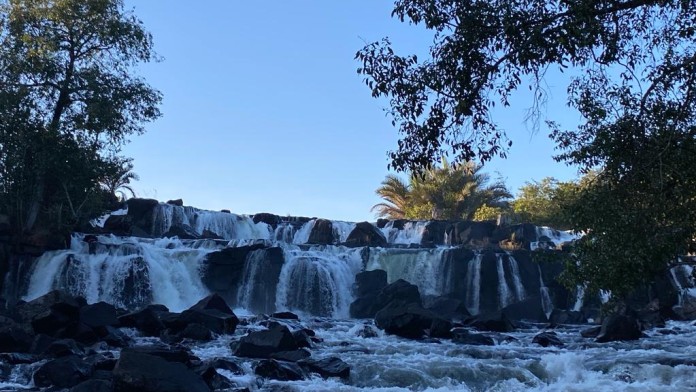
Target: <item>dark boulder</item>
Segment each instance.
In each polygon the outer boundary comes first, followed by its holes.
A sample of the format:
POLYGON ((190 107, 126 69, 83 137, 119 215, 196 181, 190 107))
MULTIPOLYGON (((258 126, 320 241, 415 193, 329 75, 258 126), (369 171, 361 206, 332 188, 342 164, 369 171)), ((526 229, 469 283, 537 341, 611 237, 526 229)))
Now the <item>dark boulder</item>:
POLYGON ((181 199, 175 199, 173 200, 169 200, 165 203, 167 204, 174 205, 174 206, 183 207, 183 200, 181 199))
POLYGON ((411 339, 420 339, 426 334, 426 330, 430 330, 434 320, 439 318, 435 314, 424 309, 419 304, 410 304, 392 303, 379 311, 375 317, 375 322, 378 327, 387 333, 411 339))
POLYGON ((71 339, 61 339, 55 341, 50 344, 42 354, 49 357, 57 358, 67 356, 80 356, 84 355, 85 351, 75 340, 71 339))
POLYGON ((451 232, 451 222, 437 220, 428 222, 424 228, 421 240, 421 244, 426 245, 443 245, 446 235, 446 233, 451 232))
POLYGON ((616 314, 606 317, 603 321, 600 332, 596 339, 597 342, 601 343, 613 341, 625 341, 636 340, 642 337, 642 333, 639 322, 634 316, 625 314, 616 314))
POLYGON ((167 308, 161 305, 148 305, 144 309, 121 316, 118 319, 122 326, 127 327, 136 328, 144 334, 148 336, 159 336, 166 328, 161 318, 169 313, 167 308))
POLYGON ((552 346, 561 347, 565 345, 560 339, 556 333, 552 331, 545 331, 534 336, 532 343, 538 344, 544 347, 552 346))
POLYGON ((356 274, 355 279, 355 289, 357 297, 363 297, 369 295, 377 294, 388 285, 386 271, 379 269, 375 269, 377 270, 365 271, 356 274))
POLYGON ((412 304, 416 304, 422 307, 422 301, 418 287, 402 279, 400 279, 386 286, 381 290, 377 297, 377 302, 378 310, 391 303, 412 304))
POLYGON ((188 239, 192 240, 201 238, 201 235, 197 232, 191 226, 184 224, 179 225, 175 225, 171 226, 167 232, 161 235, 163 237, 167 237, 169 238, 176 237, 180 239, 188 239))
POLYGON ((309 236, 307 243, 310 244, 333 244, 334 242, 333 224, 330 220, 322 219, 316 219, 309 236))
POLYGON ((283 312, 276 312, 271 314, 271 318, 290 320, 299 320, 299 316, 291 312, 285 311, 283 312))
POLYGON ((515 330, 515 324, 503 313, 501 311, 480 315, 468 321, 468 325, 476 329, 481 331, 504 332, 511 332, 515 330))
MULTIPOLYGON (((154 210, 159 204, 158 200, 150 199, 146 199, 132 198, 127 201, 128 207, 128 211, 127 215, 130 219, 133 225, 138 228, 140 232, 151 235, 151 230, 153 226, 154 210)), ((135 235, 136 233, 133 229, 130 234, 135 235)))
POLYGON ((8 318, 0 316, 0 352, 7 353, 15 352, 19 353, 26 352, 30 349, 32 343, 33 337, 24 330, 19 324, 8 318))
POLYGON ((277 215, 269 213, 258 213, 253 215, 252 219, 255 224, 261 222, 265 223, 272 227, 276 227, 281 221, 281 218, 277 215))
POLYGON ((296 342, 298 347, 305 348, 312 348, 312 341, 311 337, 314 336, 313 331, 305 329, 301 329, 293 332, 292 334, 296 342), (310 332, 312 334, 310 337, 310 332))
POLYGON ((171 346, 160 344, 152 344, 154 345, 138 346, 122 350, 122 352, 131 352, 140 354, 144 354, 161 358, 169 362, 175 362, 185 364, 187 365, 195 362, 199 360, 190 350, 182 346, 171 346))
POLYGON ((374 294, 358 298, 350 304, 349 311, 351 318, 360 319, 373 318, 378 310, 376 304, 378 295, 374 294))
POLYGON ((113 384, 111 380, 92 379, 83 382, 77 385, 70 389, 70 392, 113 392, 113 384))
MULTIPOLYGON (((133 217, 128 215, 110 215, 105 222, 103 226, 104 233, 111 233, 115 235, 122 236, 129 236, 133 234, 133 217)), ((147 234, 140 230, 140 234, 147 234)), ((139 232, 136 230, 136 234, 139 232)))
POLYGON ((241 357, 264 358, 268 358, 274 353, 296 350, 298 347, 297 343, 293 335, 288 328, 282 325, 275 325, 266 330, 251 332, 239 340, 235 351, 235 355, 241 357))
POLYGON ((221 296, 217 294, 213 294, 201 300, 190 308, 181 313, 179 317, 173 317, 167 323, 169 327, 180 331, 192 324, 200 324, 214 333, 221 334, 233 334, 239 322, 239 320, 221 296))
POLYGON ((203 379, 210 389, 214 391, 223 390, 227 390, 237 386, 225 377, 219 374, 215 368, 209 366, 200 368, 195 372, 203 379))
POLYGON ((49 361, 42 365, 33 375, 34 384, 38 387, 42 388, 52 386, 60 388, 70 388, 90 378, 94 370, 92 365, 84 360, 77 356, 67 356, 49 361))
POLYGON ((23 323, 30 324, 36 333, 43 333, 54 336, 57 331, 79 321, 79 309, 87 304, 83 297, 75 297, 60 291, 52 291, 40 297, 28 302, 18 304, 15 310, 18 318, 23 323))
POLYGON ((350 366, 338 357, 330 357, 318 360, 312 359, 306 359, 299 362, 298 363, 304 370, 310 373, 315 373, 319 375, 323 378, 339 377, 343 379, 349 379, 350 375, 350 366))
POLYGON ((587 338, 596 338, 599 334, 601 330, 602 326, 595 326, 582 330, 580 333, 582 337, 587 338))
MULTIPOLYGON (((265 248, 264 244, 254 244, 254 245, 235 247, 228 247, 221 250, 209 253, 204 262, 204 267, 202 277, 202 282, 213 292, 222 294, 226 298, 232 299, 237 297, 238 288, 242 277, 247 257, 250 253, 265 248)), ((282 250, 280 253, 280 262, 282 265, 282 250)))
POLYGON ((304 379, 304 372, 297 364, 288 362, 278 361, 271 359, 264 359, 259 362, 254 369, 255 374, 264 378, 282 381, 295 381, 304 379))
POLYGON ((109 326, 114 327, 118 327, 120 324, 118 320, 118 311, 114 306, 105 302, 98 302, 98 303, 87 305, 79 309, 79 318, 80 322, 91 328, 96 328, 109 326))
POLYGON ((361 247, 365 246, 374 247, 383 247, 387 245, 387 240, 379 229, 370 223, 368 222, 358 222, 345 241, 344 245, 351 247, 361 247))
POLYGON ((110 346, 123 348, 129 346, 131 342, 131 338, 129 337, 119 329, 109 326, 94 329, 100 340, 106 343, 110 346))
MULTIPOLYGON (((436 318, 432 320, 432 322, 428 334, 431 338, 443 338, 448 339, 452 337, 451 330, 453 326, 452 322, 448 320, 440 318, 436 318)), ((436 315, 437 313, 432 312, 436 315)))
POLYGON ((451 237, 452 245, 464 245, 473 248, 484 248, 491 245, 491 238, 493 233, 496 228, 496 222, 492 221, 472 222, 474 221, 458 221, 453 226, 451 237))
POLYGON ((485 335, 476 333, 472 333, 468 330, 464 328, 456 328, 452 330, 452 340, 454 343, 468 345, 479 345, 491 346, 495 345, 495 341, 492 337, 485 335))
POLYGON ((553 325, 572 324, 583 324, 587 323, 587 319, 583 312, 577 311, 566 310, 558 309, 554 309, 551 314, 549 318, 549 322, 553 325))
POLYGON ((302 348, 297 350, 289 351, 285 351, 273 353, 269 357, 276 360, 291 362, 297 362, 304 359, 309 358, 312 354, 306 349, 302 348))
POLYGON ((198 341, 209 341, 213 339, 213 335, 210 329, 200 324, 194 323, 187 325, 182 331, 178 333, 178 337, 182 339, 188 339, 198 341))
POLYGON ((39 361, 38 357, 34 355, 15 352, 5 352, 0 354, 0 361, 6 363, 10 365, 27 364, 34 363, 39 361))
POLYGON ((442 296, 434 299, 430 303, 426 308, 441 317, 448 319, 454 319, 459 320, 471 317, 463 301, 456 299, 442 296))
POLYGON ((168 361, 160 357, 130 350, 123 350, 113 372, 114 392, 128 392, 132 391, 147 392, 209 392, 211 389, 201 377, 181 363, 168 361))

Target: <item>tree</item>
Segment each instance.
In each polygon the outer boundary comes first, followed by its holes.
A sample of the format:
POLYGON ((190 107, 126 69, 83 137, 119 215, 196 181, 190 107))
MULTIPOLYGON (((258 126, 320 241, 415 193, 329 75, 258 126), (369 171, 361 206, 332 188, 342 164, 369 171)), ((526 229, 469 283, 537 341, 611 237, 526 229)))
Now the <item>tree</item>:
POLYGON ((108 173, 101 182, 104 189, 115 198, 121 201, 126 201, 129 197, 136 197, 136 193, 130 184, 133 180, 138 181, 139 177, 133 170, 134 166, 131 158, 114 157, 108 166, 108 173))
POLYGON ((451 0, 397 0, 392 15, 435 31, 429 59, 396 55, 388 40, 367 45, 357 54, 365 80, 375 97, 388 97, 393 120, 404 136, 397 151, 390 153, 393 167, 402 170, 423 167, 447 150, 459 161, 479 156, 482 160, 505 153, 506 135, 489 116, 496 103, 508 106, 510 95, 526 82, 534 94, 535 104, 544 101, 543 76, 552 67, 577 73, 568 86, 568 104, 582 115, 578 125, 567 129, 549 119, 547 123, 561 152, 557 158, 586 172, 597 169, 597 177, 577 191, 567 210, 572 228, 588 232, 575 248, 575 259, 567 268, 570 284, 585 284, 591 289, 611 290, 618 297, 662 274, 694 246, 696 219, 696 107, 696 6, 691 0, 537 0, 470 2, 451 0))
POLYGON ((527 182, 521 187, 515 200, 511 203, 513 212, 517 220, 521 222, 527 222, 542 226, 548 226, 562 230, 567 230, 573 228, 566 215, 568 206, 572 201, 579 187, 586 183, 589 177, 585 177, 579 181, 562 182, 552 177, 547 177, 539 181, 527 182))
POLYGON ((98 204, 86 202, 103 193, 100 185, 114 156, 130 135, 142 133, 144 123, 156 119, 160 114, 158 107, 162 95, 133 74, 133 67, 139 63, 155 60, 151 36, 133 14, 125 11, 122 0, 5 0, 0 3, 0 149, 0 171, 0 210, 9 215, 18 231, 31 230, 37 221, 46 225, 64 216, 72 216, 72 221, 85 220, 101 211, 87 211, 77 207, 91 205, 98 209, 98 204))
POLYGON ((382 186, 375 192, 386 201, 373 206, 373 211, 377 211, 378 216, 386 217, 390 219, 440 219, 451 220, 466 219, 471 220, 475 218, 477 212, 483 207, 490 209, 501 209, 507 207, 507 200, 511 195, 501 180, 491 181, 488 174, 481 172, 481 166, 470 163, 459 165, 451 165, 444 158, 440 167, 432 167, 420 173, 411 174, 408 183, 396 176, 390 175, 382 182, 382 186))

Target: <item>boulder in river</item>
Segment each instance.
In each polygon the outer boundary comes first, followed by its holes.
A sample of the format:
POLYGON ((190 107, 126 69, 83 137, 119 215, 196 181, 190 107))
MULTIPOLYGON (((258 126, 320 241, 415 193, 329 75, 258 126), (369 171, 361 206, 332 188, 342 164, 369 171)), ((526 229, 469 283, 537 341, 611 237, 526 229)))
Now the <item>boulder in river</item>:
POLYGON ((636 340, 642 337, 642 333, 639 322, 634 316, 626 314, 615 314, 607 317, 603 320, 600 332, 596 339, 597 342, 601 343, 613 341, 623 341, 636 340))
POLYGON ((291 351, 299 348, 293 335, 287 327, 283 325, 277 324, 266 330, 252 332, 241 338, 236 347, 235 355, 241 357, 264 358, 269 358, 271 354, 286 351, 291 351))

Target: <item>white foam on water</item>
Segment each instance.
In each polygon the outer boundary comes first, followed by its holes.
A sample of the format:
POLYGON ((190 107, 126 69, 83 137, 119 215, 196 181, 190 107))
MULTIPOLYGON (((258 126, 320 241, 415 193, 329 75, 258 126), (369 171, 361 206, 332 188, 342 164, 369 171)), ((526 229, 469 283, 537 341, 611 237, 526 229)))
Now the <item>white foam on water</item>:
POLYGON ((576 288, 576 299, 572 309, 574 311, 581 311, 584 304, 585 288, 584 286, 578 285, 576 288))
POLYGON ((334 318, 349 318, 349 304, 354 300, 352 290, 356 275, 362 268, 361 249, 327 245, 312 247, 308 250, 303 250, 296 246, 287 246, 283 248, 285 259, 280 275, 276 297, 276 308, 280 310, 300 311, 323 316, 330 316, 334 318))
POLYGON ((381 230, 389 244, 402 244, 406 245, 413 244, 420 244, 426 227, 429 222, 425 221, 408 222, 404 223, 403 229, 394 228, 394 221, 389 221, 381 230))
POLYGON ((183 245, 181 241, 174 239, 149 240, 132 238, 126 240, 111 236, 98 236, 99 251, 91 255, 89 248, 80 235, 74 235, 71 241, 71 249, 47 252, 35 262, 31 275, 28 290, 23 299, 31 300, 57 289, 66 290, 74 295, 81 295, 90 303, 104 301, 123 307, 147 304, 142 302, 152 302, 165 305, 173 311, 182 311, 210 293, 200 280, 200 269, 207 254, 214 250, 204 246, 196 249, 183 245), (136 293, 126 293, 128 281, 136 293))
POLYGON ((505 274, 505 270, 503 264, 503 254, 496 254, 496 265, 498 280, 498 305, 500 309, 505 308, 511 301, 511 295, 506 279, 505 274))

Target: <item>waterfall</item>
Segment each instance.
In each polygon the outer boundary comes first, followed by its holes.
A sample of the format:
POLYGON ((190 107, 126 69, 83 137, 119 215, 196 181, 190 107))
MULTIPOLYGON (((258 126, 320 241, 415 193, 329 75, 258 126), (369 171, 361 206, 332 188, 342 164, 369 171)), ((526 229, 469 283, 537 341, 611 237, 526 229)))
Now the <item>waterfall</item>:
POLYGON ((340 246, 320 246, 312 247, 308 250, 302 250, 296 246, 289 245, 284 247, 285 261, 280 274, 276 297, 276 308, 304 312, 321 316, 330 316, 336 318, 349 318, 349 305, 353 300, 352 287, 355 280, 355 276, 362 268, 361 249, 351 249, 340 246))
POLYGON ((295 233, 292 243, 297 244, 303 244, 307 243, 311 234, 313 228, 315 224, 316 220, 313 219, 303 224, 301 228, 295 233))
POLYGON ((356 225, 355 223, 339 221, 332 221, 332 225, 333 235, 336 241, 340 243, 343 243, 347 241, 348 237, 355 227, 356 225))
POLYGON ((404 223, 403 229, 394 228, 394 221, 389 221, 385 227, 381 229, 388 243, 393 244, 403 244, 407 245, 412 244, 420 244, 426 227, 429 222, 427 221, 408 222, 404 223))
POLYGON ((153 236, 158 237, 164 235, 174 226, 181 226, 185 225, 191 227, 198 235, 202 235, 205 230, 209 231, 229 240, 236 239, 271 239, 271 227, 264 222, 254 223, 252 217, 224 212, 201 210, 191 207, 185 207, 161 203, 153 211, 152 231, 153 236))
POLYGON ((512 274, 514 290, 515 290, 515 297, 517 301, 521 301, 525 299, 526 295, 525 289, 521 279, 521 277, 519 269, 519 265, 516 259, 511 255, 513 254, 508 253, 508 260, 512 274))
POLYGON ((476 315, 479 313, 480 303, 480 293, 481 271, 481 265, 483 256, 481 253, 477 253, 473 259, 469 260, 467 271, 466 294, 466 305, 467 309, 471 315, 476 315))
POLYGON ((549 318, 554 308, 552 300, 550 296, 548 286, 547 288, 543 279, 543 275, 540 267, 537 263, 540 283, 540 292, 541 302, 542 308, 547 318, 549 318))
POLYGON ((250 252, 245 261, 241 283, 237 295, 237 306, 253 312, 264 313, 271 313, 275 311, 275 297, 276 289, 275 284, 270 285, 275 279, 271 276, 273 267, 271 259, 267 255, 265 249, 261 249, 250 252))
POLYGON ((575 311, 581 311, 584 304, 585 286, 578 285, 576 289, 576 299, 572 310, 575 311))
POLYGON ((510 302, 511 296, 508 285, 506 280, 504 267, 503 264, 503 254, 496 254, 497 269, 498 283, 498 296, 499 300, 498 304, 500 309, 505 308, 510 302))
POLYGON ((124 308, 133 309, 153 302, 163 304, 176 312, 187 308, 209 293, 200 280, 200 267, 205 256, 212 251, 210 242, 197 242, 197 247, 184 246, 181 241, 174 239, 163 239, 151 240, 131 238, 125 240, 111 236, 99 236, 95 251, 90 254, 90 245, 84 242, 82 235, 76 235, 72 238, 70 250, 47 252, 36 261, 30 279, 29 287, 24 299, 31 300, 56 289, 67 290, 70 294, 84 296, 89 303, 104 301, 124 308))
POLYGON ((295 233, 295 229, 292 224, 283 222, 278 225, 275 230, 272 239, 276 241, 288 243, 293 243, 295 233))
POLYGON ((389 249, 377 248, 372 250, 366 268, 368 270, 381 269, 386 271, 389 283, 402 279, 419 287, 421 295, 439 296, 449 294, 451 287, 451 277, 444 256, 447 248, 423 249, 389 249))

